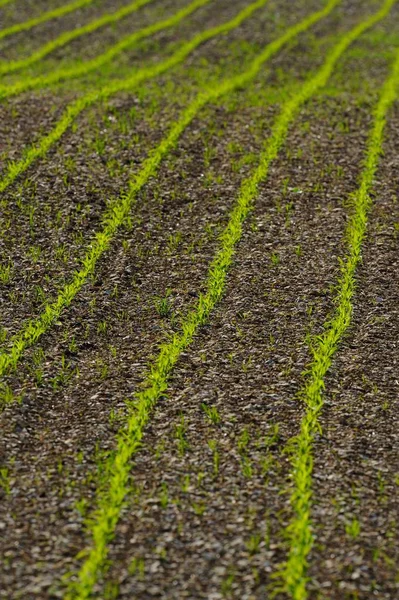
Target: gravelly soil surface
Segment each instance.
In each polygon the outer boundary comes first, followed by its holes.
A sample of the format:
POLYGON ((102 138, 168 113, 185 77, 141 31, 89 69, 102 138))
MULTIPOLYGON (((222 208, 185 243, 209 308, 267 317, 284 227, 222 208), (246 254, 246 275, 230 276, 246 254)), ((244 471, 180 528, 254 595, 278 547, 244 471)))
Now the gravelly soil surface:
MULTIPOLYGON (((288 552, 283 530, 290 518, 288 441, 297 434, 303 410, 298 394, 310 356, 309 337, 320 333, 334 306, 334 287, 345 250, 344 231, 350 209, 346 200, 357 187, 375 100, 399 40, 391 27, 399 18, 399 9, 351 48, 324 91, 301 111, 259 194, 238 246, 223 299, 176 365, 167 395, 157 404, 132 467, 133 487, 110 545, 110 568, 94 589, 94 598, 267 599, 276 569, 288 552), (215 406, 221 420, 213 423, 207 413, 215 406)), ((205 289, 207 271, 241 184, 252 171, 282 102, 324 59, 339 35, 376 10, 376 2, 345 0, 340 9, 274 57, 252 85, 203 110, 136 199, 130 223, 119 231, 93 276, 51 329, 25 354, 16 371, 3 378, 1 393, 11 390, 16 399, 2 410, 0 444, 0 598, 43 599, 63 598, 62 575, 79 567, 78 553, 89 541, 83 521, 95 506, 96 489, 105 482, 104 463, 126 414, 126 400, 139 390, 161 342, 180 329, 180 321, 205 289)), ((398 230, 398 106, 390 115, 383 158, 374 190, 375 203, 358 278, 353 321, 326 380, 327 400, 315 449, 313 521, 316 541, 310 556, 310 599, 397 599, 398 484, 396 339, 398 311, 397 274, 398 230)), ((241 71, 264 45, 321 4, 316 1, 291 3, 274 1, 235 31, 200 48, 179 68, 129 94, 119 95, 85 113, 45 158, 30 168, 0 198, 0 266, 10 265, 10 281, 0 281, 0 337, 4 346, 28 319, 41 313, 47 298, 54 298, 81 260, 107 206, 120 195, 149 152, 160 141, 179 112, 204 84, 241 71)), ((54 125, 68 103, 87 89, 161 57, 194 33, 233 17, 248 1, 215 0, 174 29, 150 39, 115 61, 114 70, 7 101, 0 108, 0 172, 54 125)), ((127 33, 179 9, 187 1, 156 2, 115 26, 77 40, 31 71, 83 56, 88 59, 127 33)), ((104 1, 0 44, 3 59, 25 55, 53 36, 128 2, 104 1)), ((18 2, 2 9, 6 26, 50 8, 39 2, 17 14, 18 2)))

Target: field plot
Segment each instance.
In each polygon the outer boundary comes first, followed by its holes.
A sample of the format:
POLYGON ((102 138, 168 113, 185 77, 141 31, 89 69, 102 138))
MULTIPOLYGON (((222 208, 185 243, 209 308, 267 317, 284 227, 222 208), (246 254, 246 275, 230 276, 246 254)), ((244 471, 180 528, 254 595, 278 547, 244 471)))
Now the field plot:
POLYGON ((399 596, 399 104, 399 2, 392 0, 153 0, 0 0, 0 599, 122 599, 397 600, 399 596))

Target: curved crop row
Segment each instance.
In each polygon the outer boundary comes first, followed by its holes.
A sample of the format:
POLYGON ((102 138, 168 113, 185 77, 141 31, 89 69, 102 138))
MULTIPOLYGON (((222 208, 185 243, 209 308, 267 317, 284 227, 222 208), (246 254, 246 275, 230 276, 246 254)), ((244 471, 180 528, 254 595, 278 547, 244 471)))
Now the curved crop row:
POLYGON ((27 57, 22 59, 8 62, 4 62, 0 64, 0 74, 4 75, 27 67, 40 60, 55 50, 66 45, 73 40, 84 35, 91 33, 104 26, 117 22, 152 1, 153 0, 137 0, 110 14, 108 13, 93 21, 81 27, 68 31, 64 32, 55 39, 45 44, 27 57))
MULTIPOLYGON (((32 89, 45 87, 66 80, 83 76, 94 70, 98 69, 129 48, 143 39, 163 30, 179 24, 183 19, 191 14, 199 8, 209 3, 212 0, 195 0, 187 6, 168 18, 150 25, 131 34, 121 40, 109 49, 92 60, 81 63, 74 67, 59 69, 46 76, 32 77, 8 86, 0 86, 0 99, 11 97, 32 89)), ((260 4, 265 4, 265 0, 260 4)))
POLYGON ((318 418, 324 404, 323 392, 325 376, 331 365, 333 357, 344 334, 350 324, 353 309, 352 300, 356 285, 355 272, 361 258, 361 247, 366 234, 367 220, 372 203, 370 194, 382 149, 383 139, 387 113, 397 96, 399 84, 399 53, 391 74, 384 85, 377 105, 374 112, 374 121, 368 142, 368 148, 358 191, 354 194, 353 209, 346 231, 346 235, 348 250, 338 283, 338 291, 336 301, 336 310, 330 321, 326 323, 325 333, 318 337, 316 346, 312 349, 313 359, 308 371, 308 378, 303 390, 306 412, 301 423, 300 433, 294 440, 292 451, 292 479, 294 483, 294 491, 291 498, 291 503, 294 514, 293 518, 287 529, 290 547, 287 561, 279 575, 282 581, 283 590, 295 600, 305 600, 308 596, 306 588, 307 558, 313 544, 311 521, 313 454, 313 441, 315 434, 320 432, 320 424, 318 418))
MULTIPOLYGON (((129 91, 148 79, 152 79, 179 64, 202 43, 216 36, 229 31, 237 27, 256 10, 266 4, 267 0, 257 0, 242 11, 232 20, 198 34, 167 59, 152 67, 143 68, 133 75, 125 79, 116 81, 107 86, 89 93, 70 104, 58 122, 50 133, 42 138, 36 146, 30 148, 21 160, 9 163, 7 172, 0 182, 0 194, 37 159, 43 157, 48 151, 62 136, 68 128, 81 112, 98 101, 104 100, 121 91, 129 91)), ((184 10, 186 16, 188 9, 192 10, 210 0, 196 0, 184 10)), ((173 18, 181 20, 183 17, 182 12, 176 14, 173 18)))
POLYGON ((38 25, 53 19, 61 17, 87 5, 91 4, 94 0, 76 0, 73 2, 44 13, 34 18, 24 22, 13 25, 0 31, 0 39, 4 39, 4 38, 19 32, 26 31, 38 25))
MULTIPOLYGON (((253 62, 248 70, 241 75, 224 81, 218 86, 199 94, 195 100, 183 111, 181 116, 172 126, 168 135, 144 162, 143 166, 130 185, 128 193, 122 196, 109 212, 103 218, 102 227, 90 244, 81 269, 75 273, 70 283, 63 288, 54 302, 47 305, 42 313, 35 319, 28 321, 19 333, 11 339, 11 347, 0 354, 0 376, 5 374, 9 369, 15 368, 26 347, 35 343, 60 315, 63 309, 70 304, 85 282, 89 274, 93 271, 100 256, 107 250, 115 232, 129 214, 137 193, 156 171, 161 160, 173 147, 184 130, 204 105, 244 85, 256 76, 262 66, 288 42, 330 13, 341 0, 330 0, 323 9, 312 14, 296 25, 287 30, 281 37, 268 44, 253 62)), ((36 154, 31 160, 44 154, 51 143, 60 137, 76 114, 77 108, 81 111, 85 107, 79 105, 73 113, 68 112, 52 133, 53 138, 47 136, 45 149, 39 152, 36 148, 36 154)), ((225 30, 227 24, 218 28, 225 30)))

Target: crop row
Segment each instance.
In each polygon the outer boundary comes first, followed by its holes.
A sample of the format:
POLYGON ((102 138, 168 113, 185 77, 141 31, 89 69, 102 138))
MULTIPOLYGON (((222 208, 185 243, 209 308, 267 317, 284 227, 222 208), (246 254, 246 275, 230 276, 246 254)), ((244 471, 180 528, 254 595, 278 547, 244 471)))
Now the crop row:
POLYGON ((75 1, 39 15, 39 16, 32 19, 0 30, 0 40, 12 35, 29 30, 36 26, 46 22, 66 15, 92 3, 94 0, 75 0, 75 1))

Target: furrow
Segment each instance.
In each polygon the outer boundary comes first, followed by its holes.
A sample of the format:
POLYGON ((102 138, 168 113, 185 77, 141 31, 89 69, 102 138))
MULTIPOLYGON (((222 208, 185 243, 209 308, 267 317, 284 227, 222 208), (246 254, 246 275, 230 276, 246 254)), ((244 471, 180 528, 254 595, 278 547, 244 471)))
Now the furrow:
POLYGON ((383 86, 380 97, 374 112, 374 123, 369 136, 368 145, 359 187, 353 198, 353 211, 346 230, 347 254, 341 270, 335 302, 336 308, 335 313, 325 325, 325 333, 318 337, 313 351, 313 360, 308 370, 308 376, 302 394, 306 407, 306 411, 301 423, 300 434, 293 440, 292 455, 292 476, 294 491, 291 497, 291 504, 294 515, 286 530, 290 543, 290 547, 287 561, 278 575, 282 582, 282 589, 295 600, 305 600, 308 596, 306 587, 308 555, 313 545, 313 539, 311 523, 313 455, 313 443, 316 434, 320 432, 319 416, 323 408, 324 402, 323 392, 325 385, 325 377, 331 365, 335 353, 346 331, 351 323, 353 306, 352 301, 356 286, 356 270, 361 259, 362 244, 366 235, 368 214, 372 205, 371 193, 382 149, 387 113, 396 99, 399 82, 399 53, 391 73, 383 86))
MULTIPOLYGON (((80 113, 90 106, 99 101, 104 100, 121 91, 129 91, 140 84, 149 79, 154 78, 179 64, 202 43, 216 36, 227 32, 237 27, 256 10, 265 4, 269 0, 258 0, 243 10, 232 20, 198 34, 170 57, 164 61, 152 67, 143 68, 132 76, 91 92, 69 105, 61 118, 50 133, 42 138, 37 146, 30 148, 26 153, 24 158, 16 162, 11 163, 5 176, 0 182, 0 193, 4 190, 38 158, 44 156, 52 145, 57 142, 80 113)), ((168 20, 170 24, 176 24, 193 11, 211 0, 195 0, 194 2, 168 20)))
POLYGON ((11 35, 24 31, 26 31, 38 25, 53 19, 59 18, 87 5, 91 4, 94 0, 74 0, 76 1, 53 10, 44 13, 30 20, 11 26, 0 31, 0 40, 11 35))
POLYGON ((78 582, 71 584, 68 598, 89 598, 107 556, 107 545, 113 534, 129 488, 129 475, 131 467, 131 458, 140 446, 145 426, 156 403, 166 392, 170 375, 181 354, 191 343, 199 327, 206 322, 211 312, 223 294, 228 270, 231 264, 235 248, 241 237, 243 224, 252 207, 257 195, 259 184, 267 177, 270 164, 276 157, 287 136, 289 127, 301 107, 305 103, 321 88, 326 84, 336 63, 348 47, 367 29, 387 15, 394 2, 388 1, 379 12, 353 29, 335 46, 327 60, 317 74, 304 84, 294 96, 286 102, 272 129, 271 135, 265 143, 265 149, 261 154, 258 166, 251 177, 244 180, 238 198, 227 225, 220 239, 220 247, 210 266, 206 286, 206 293, 200 295, 197 305, 182 322, 181 331, 160 347, 160 352, 143 386, 143 391, 136 394, 133 400, 126 403, 130 413, 124 427, 119 432, 117 439, 117 449, 111 460, 110 477, 107 489, 99 494, 97 511, 90 522, 90 529, 92 536, 92 546, 79 574, 78 582))
POLYGON ((28 57, 23 59, 6 62, 0 65, 0 74, 4 75, 27 67, 37 62, 55 50, 64 46, 73 40, 79 37, 93 32, 100 28, 110 24, 115 23, 152 1, 150 0, 135 0, 135 1, 111 14, 106 14, 86 25, 63 33, 53 40, 44 45, 28 57))
MULTIPOLYGON (((174 146, 183 131, 205 105, 245 85, 255 77, 265 62, 280 50, 286 43, 330 13, 340 0, 330 0, 323 9, 314 13, 296 25, 290 28, 279 38, 267 45, 253 62, 248 70, 241 75, 226 80, 209 90, 199 94, 195 100, 183 111, 181 116, 171 128, 169 133, 145 161, 142 168, 130 185, 129 191, 119 199, 110 212, 106 213, 103 219, 103 227, 95 236, 90 245, 81 269, 76 272, 70 283, 62 289, 54 303, 48 304, 39 317, 28 322, 17 335, 12 338, 10 348, 0 354, 0 375, 4 375, 10 368, 15 368, 26 347, 34 344, 59 316, 64 308, 70 304, 96 266, 97 261, 107 249, 116 231, 129 214, 137 193, 156 172, 161 161, 174 146)), ((106 97, 103 91, 102 95, 90 95, 74 104, 73 109, 69 109, 51 134, 45 138, 41 145, 33 149, 17 166, 12 174, 12 179, 4 180, 0 191, 10 184, 20 172, 24 171, 36 158, 43 155, 47 150, 62 134, 77 115, 91 102, 106 97)), ((214 35, 221 29, 226 30, 227 24, 214 29, 214 35)), ((118 91, 129 88, 125 82, 123 88, 118 87, 118 91)), ((141 80, 148 78, 147 70, 141 80)), ((229 23, 237 23, 239 16, 229 23)), ((260 5, 258 1, 252 7, 260 5)), ((197 35, 197 46, 200 42, 197 35)), ((209 35, 209 31, 201 35, 209 35)), ((249 8, 242 12, 248 13, 249 8)), ((148 70, 153 72, 156 68, 148 70)), ((107 87, 108 95, 111 93, 107 87)), ((182 56, 181 51, 178 56, 182 56)))

